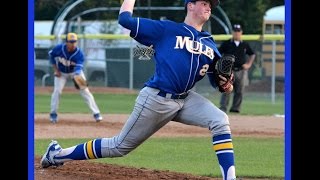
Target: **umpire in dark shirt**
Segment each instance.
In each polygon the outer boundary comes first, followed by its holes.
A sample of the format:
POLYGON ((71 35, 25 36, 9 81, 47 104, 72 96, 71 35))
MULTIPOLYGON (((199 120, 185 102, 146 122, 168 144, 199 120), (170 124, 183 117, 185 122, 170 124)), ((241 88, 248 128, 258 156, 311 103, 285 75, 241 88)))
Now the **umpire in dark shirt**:
MULTIPOLYGON (((243 32, 240 24, 235 24, 233 27, 233 34, 232 38, 228 40, 223 42, 219 48, 220 54, 231 54, 235 55, 236 59, 235 61, 233 70, 234 74, 234 82, 233 87, 234 85, 233 94, 234 92, 232 105, 229 112, 239 113, 240 112, 243 95, 245 84, 245 78, 246 72, 251 66, 255 58, 255 54, 254 52, 247 42, 242 41, 241 37, 243 32)), ((220 100, 220 109, 226 113, 231 93, 223 93, 220 100)))

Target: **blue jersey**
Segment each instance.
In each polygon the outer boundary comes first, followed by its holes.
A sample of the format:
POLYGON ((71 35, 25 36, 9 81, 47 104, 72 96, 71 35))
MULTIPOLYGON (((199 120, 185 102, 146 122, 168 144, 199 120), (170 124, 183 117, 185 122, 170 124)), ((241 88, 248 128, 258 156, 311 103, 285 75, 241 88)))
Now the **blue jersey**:
POLYGON ((143 45, 150 46, 152 45, 155 51, 154 55, 155 65, 155 74, 144 84, 147 86, 159 89, 171 93, 179 94, 180 93, 186 92, 194 86, 196 82, 200 80, 208 73, 211 84, 216 89, 216 84, 213 77, 213 68, 216 61, 221 56, 211 35, 207 32, 200 32, 191 26, 184 23, 178 23, 167 20, 162 21, 143 18, 133 18, 129 12, 122 12, 119 17, 119 23, 124 27, 131 30, 130 36, 143 45))
POLYGON ((72 52, 68 52, 67 49, 66 44, 60 44, 56 46, 51 50, 49 51, 50 63, 52 64, 56 64, 58 69, 62 72, 65 73, 71 73, 75 72, 76 74, 80 74, 81 69, 82 71, 84 60, 84 55, 80 48, 76 47, 76 49, 72 52))

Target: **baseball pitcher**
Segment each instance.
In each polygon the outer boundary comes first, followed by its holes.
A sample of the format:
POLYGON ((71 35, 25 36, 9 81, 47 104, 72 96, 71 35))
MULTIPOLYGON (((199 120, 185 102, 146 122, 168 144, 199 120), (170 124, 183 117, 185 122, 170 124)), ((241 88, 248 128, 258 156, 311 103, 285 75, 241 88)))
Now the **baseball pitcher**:
POLYGON ((97 105, 91 92, 89 91, 87 82, 83 72, 84 55, 81 49, 77 47, 77 34, 73 33, 68 33, 66 37, 66 43, 59 44, 49 51, 50 62, 54 70, 54 89, 51 98, 51 102, 50 121, 55 124, 58 120, 57 111, 58 109, 60 96, 68 78, 72 79, 76 88, 79 90, 81 95, 89 107, 97 123, 102 120, 102 116, 100 115, 100 111, 97 105))
POLYGON ((232 82, 233 76, 231 69, 234 61, 234 56, 229 56, 221 57, 211 34, 202 30, 203 25, 209 20, 211 14, 211 10, 219 4, 219 0, 184 0, 185 7, 187 12, 184 22, 179 23, 168 20, 153 20, 145 18, 132 17, 135 0, 124 0, 119 13, 119 24, 131 31, 130 36, 143 45, 154 48, 155 71, 152 77, 147 81, 137 97, 134 109, 129 118, 118 135, 110 138, 99 138, 71 147, 63 149, 56 141, 52 141, 49 146, 41 161, 42 168, 61 165, 68 161, 112 157, 119 157, 124 156, 136 148, 156 132, 170 121, 174 121, 189 125, 198 126, 208 129, 212 136, 212 141, 213 149, 218 158, 219 163, 222 174, 224 180, 236 180, 233 147, 229 123, 228 116, 210 101, 199 94, 191 90, 197 82, 207 75, 213 88, 223 92, 231 92, 233 88, 232 82))

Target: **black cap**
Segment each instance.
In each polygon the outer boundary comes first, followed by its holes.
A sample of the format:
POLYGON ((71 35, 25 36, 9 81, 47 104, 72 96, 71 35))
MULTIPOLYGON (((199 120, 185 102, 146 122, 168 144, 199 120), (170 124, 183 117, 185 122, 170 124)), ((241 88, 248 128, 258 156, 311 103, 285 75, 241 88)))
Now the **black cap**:
MULTIPOLYGON (((211 6, 211 8, 214 8, 220 4, 220 0, 207 0, 210 2, 211 6)), ((199 0, 184 0, 185 2, 185 6, 190 2, 194 2, 199 0)))
POLYGON ((233 31, 242 31, 241 25, 239 24, 234 24, 233 27, 233 31))

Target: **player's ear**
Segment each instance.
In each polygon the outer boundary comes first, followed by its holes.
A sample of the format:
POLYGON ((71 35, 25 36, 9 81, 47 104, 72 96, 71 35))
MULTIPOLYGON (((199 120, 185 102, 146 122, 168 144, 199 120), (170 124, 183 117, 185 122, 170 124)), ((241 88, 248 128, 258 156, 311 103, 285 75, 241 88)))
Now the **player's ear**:
POLYGON ((195 2, 188 2, 185 7, 186 13, 189 7, 190 10, 193 6, 191 5, 195 2))

